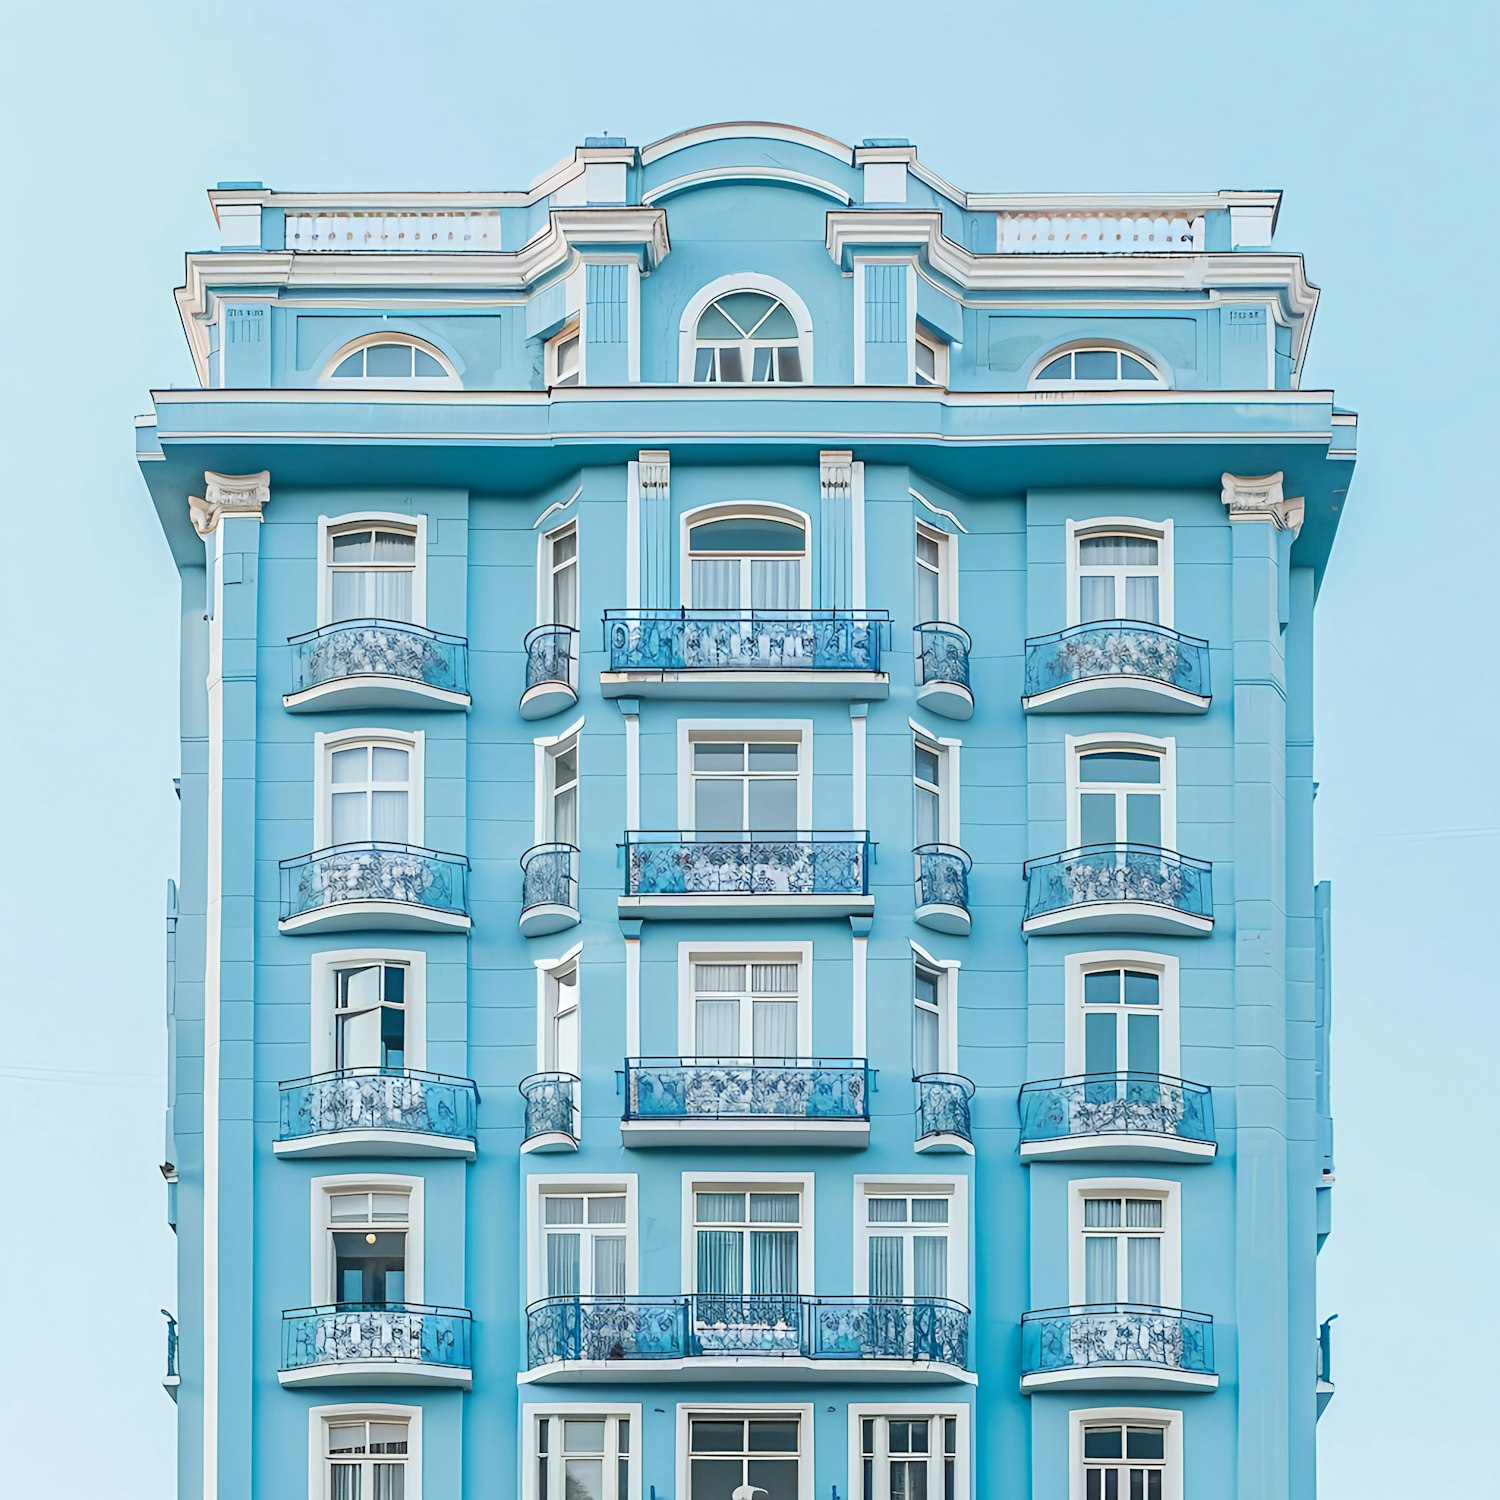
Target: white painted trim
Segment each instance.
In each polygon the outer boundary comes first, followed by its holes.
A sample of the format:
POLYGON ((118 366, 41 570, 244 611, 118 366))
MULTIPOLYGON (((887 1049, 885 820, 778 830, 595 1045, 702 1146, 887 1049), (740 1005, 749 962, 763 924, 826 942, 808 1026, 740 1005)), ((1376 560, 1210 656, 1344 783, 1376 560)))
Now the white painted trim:
POLYGON ((1121 387, 1132 389, 1171 388, 1170 370, 1164 374, 1160 358, 1123 341, 1081 338, 1053 347, 1036 360, 1027 381, 1027 389, 1044 391, 1071 390, 1081 387, 1092 389, 1110 389, 1121 387), (1154 381, 1122 380, 1040 380, 1037 372, 1064 354, 1091 351, 1115 352, 1129 356, 1146 366, 1156 377, 1154 381))
MULTIPOLYGON (((690 1497, 690 1421, 692 1417, 737 1416, 747 1417, 796 1415, 799 1421, 798 1490, 797 1500, 814 1500, 815 1468, 814 1435, 814 1403, 771 1403, 747 1401, 732 1404, 679 1402, 676 1407, 676 1495, 690 1497)), ((702 1360, 690 1361, 695 1370, 702 1360)))
POLYGON ((853 313, 853 376, 855 386, 862 386, 866 383, 865 284, 865 271, 866 263, 863 259, 855 258, 852 267, 853 313))
POLYGON ((812 980, 813 946, 809 941, 778 942, 765 940, 697 942, 685 940, 679 942, 677 962, 678 986, 678 1054, 684 1057, 696 1057, 694 1002, 692 967, 694 961, 731 961, 742 956, 749 962, 762 961, 771 955, 793 959, 797 966, 797 1056, 812 1057, 812 1019, 813 999, 812 980))
MULTIPOLYGON (((690 128, 662 138, 640 149, 640 162, 643 167, 663 158, 698 145, 720 141, 769 140, 802 146, 830 157, 847 167, 853 163, 853 148, 833 138, 801 127, 764 121, 749 120, 718 123, 690 128)), ((684 1497, 688 1494, 684 1483, 677 1486, 684 1497)))
POLYGON ((850 503, 851 540, 852 606, 855 610, 865 609, 867 594, 865 520, 865 466, 863 461, 854 461, 851 466, 850 503))
POLYGON ((541 1201, 544 1195, 555 1192, 560 1195, 616 1192, 623 1189, 626 1197, 626 1296, 638 1294, 639 1224, 638 1174, 621 1174, 527 1175, 525 1179, 526 1219, 527 1305, 545 1297, 546 1277, 543 1235, 545 1230, 541 1201))
POLYGON ((329 847, 331 840, 332 806, 331 758, 334 752, 343 749, 382 744, 407 750, 409 754, 408 807, 408 844, 425 848, 423 792, 425 781, 425 730, 405 731, 381 728, 361 727, 329 732, 316 732, 314 736, 314 835, 312 847, 316 851, 329 847))
MULTIPOLYGON (((551 816, 554 791, 554 766, 556 755, 569 747, 569 742, 576 742, 579 762, 578 805, 580 815, 582 808, 582 765, 581 734, 587 716, 581 714, 569 727, 554 735, 534 737, 534 831, 533 842, 537 845, 554 842, 551 816)), ((578 828, 582 836, 582 823, 578 828)))
POLYGON ((1176 801, 1176 737, 1158 737, 1134 733, 1095 732, 1083 735, 1066 735, 1064 740, 1066 761, 1066 848, 1079 848, 1081 820, 1079 761, 1084 754, 1110 748, 1159 755, 1162 762, 1161 795, 1161 849, 1177 850, 1176 801))
POLYGON ((322 514, 318 518, 317 626, 322 627, 332 623, 331 538, 337 532, 359 529, 363 525, 403 531, 414 535, 414 562, 412 588, 412 624, 427 627, 427 517, 425 513, 409 514, 375 511, 358 511, 330 517, 322 514))
MULTIPOLYGON (((696 329, 702 314, 716 298, 735 291, 757 291, 779 299, 792 314, 798 330, 798 345, 804 381, 785 383, 792 389, 800 389, 811 382, 813 374, 813 325, 809 308, 797 292, 776 278, 752 270, 719 277, 700 288, 688 302, 681 316, 679 330, 677 384, 692 384, 696 347, 696 329)), ((739 389, 746 386, 759 391, 762 383, 730 382, 732 388, 739 389)))
POLYGON ((1159 590, 1158 601, 1159 624, 1168 629, 1174 628, 1175 610, 1175 576, 1174 519, 1148 520, 1143 518, 1114 515, 1093 517, 1080 520, 1069 518, 1065 521, 1067 582, 1066 623, 1069 628, 1080 623, 1080 571, 1078 543, 1082 538, 1106 533, 1127 532, 1157 539, 1159 544, 1158 565, 1159 590))
POLYGON ((908 721, 914 733, 913 748, 914 756, 917 740, 926 741, 937 749, 940 761, 938 841, 961 847, 960 792, 961 777, 960 755, 963 741, 954 737, 934 734, 917 720, 909 717, 908 721))
POLYGON ((808 832, 814 829, 812 806, 814 720, 807 719, 684 719, 677 720, 678 829, 688 835, 695 831, 691 745, 695 736, 702 735, 722 739, 766 740, 794 736, 799 740, 798 763, 798 832, 808 832))
POLYGON ((628 460, 626 467, 626 546, 625 569, 625 605, 628 610, 640 609, 641 585, 641 498, 638 460, 628 460))
POLYGON ((625 746, 626 804, 626 827, 633 830, 640 828, 640 717, 638 713, 623 713, 625 746))
MULTIPOLYGON (((926 538, 938 547, 938 579, 939 617, 942 622, 956 625, 960 623, 959 602, 959 540, 957 535, 930 524, 918 516, 914 520, 913 556, 915 568, 915 543, 917 538, 926 538)), ((928 623, 915 618, 914 624, 928 623)))
POLYGON ((339 968, 382 962, 403 964, 407 970, 404 1005, 406 1018, 405 1047, 408 1068, 421 1070, 426 1068, 426 1031, 427 955, 422 949, 354 948, 321 951, 312 955, 310 966, 311 983, 310 1024, 310 1074, 332 1071, 336 1066, 334 971, 339 968))
POLYGON ((643 194, 641 200, 642 206, 654 206, 672 196, 701 187, 727 183, 769 183, 775 185, 804 188, 830 198, 844 206, 850 205, 853 200, 847 192, 823 178, 783 168, 765 166, 737 165, 705 169, 672 179, 643 194))
POLYGON ((964 1175, 856 1174, 853 1178, 854 1207, 852 1288, 854 1297, 868 1295, 869 1279, 868 1241, 870 1226, 864 1204, 866 1198, 882 1194, 946 1195, 951 1203, 946 1237, 948 1242, 948 1298, 970 1306, 970 1266, 969 1183, 964 1175))
POLYGON ((1181 1218, 1181 1183, 1169 1178, 1129 1177, 1102 1177, 1068 1180, 1068 1304, 1078 1306, 1085 1302, 1086 1291, 1083 1202, 1086 1196, 1127 1195, 1158 1198, 1163 1202, 1162 1220, 1161 1305, 1168 1308, 1182 1309, 1181 1257, 1182 1243, 1181 1218))
POLYGON ((957 971, 962 967, 962 961, 958 959, 945 959, 936 957, 914 940, 909 939, 909 945, 914 954, 930 966, 938 969, 957 971))
POLYGON ((851 1058, 868 1058, 868 936, 855 933, 851 935, 851 1027, 852 1035, 851 1058))
POLYGON ((582 496, 583 488, 580 484, 566 500, 553 502, 544 509, 537 517, 532 524, 532 529, 536 530, 552 515, 564 511, 575 503, 582 496))
MULTIPOLYGON (((747 500, 705 504, 684 511, 679 519, 679 591, 685 608, 692 608, 695 602, 692 597, 691 532, 695 526, 718 520, 727 520, 742 517, 765 519, 797 526, 803 533, 803 549, 800 555, 799 583, 801 609, 811 609, 813 560, 812 545, 812 517, 807 511, 780 502, 747 500)), ((741 607, 748 616, 751 609, 750 601, 743 599, 741 607)))
POLYGON ((694 1192, 719 1189, 783 1191, 794 1187, 801 1196, 801 1220, 798 1237, 798 1296, 814 1296, 816 1262, 814 1254, 815 1208, 814 1189, 815 1173, 723 1171, 706 1168, 681 1171, 681 1222, 680 1239, 682 1275, 680 1279, 684 1294, 696 1295, 697 1256, 694 1241, 695 1227, 694 1192))
POLYGON ((578 1018, 579 1054, 573 1102, 573 1138, 581 1140, 583 1112, 582 1108, 583 1074, 582 1062, 584 1011, 583 970, 581 960, 584 944, 578 941, 560 957, 535 960, 536 986, 536 1056, 535 1071, 561 1071, 547 1067, 547 1036, 550 989, 560 971, 572 967, 575 973, 578 1018))
POLYGON ((851 777, 852 781, 851 830, 859 831, 868 829, 868 777, 867 773, 868 715, 862 712, 850 715, 851 737, 851 777))
POLYGON ((628 1494, 616 1500, 641 1500, 644 1462, 643 1446, 642 1405, 636 1402, 585 1401, 558 1401, 542 1403, 524 1402, 521 1407, 522 1437, 522 1500, 549 1500, 538 1492, 537 1422, 541 1418, 618 1418, 630 1423, 630 1449, 627 1466, 628 1494))
POLYGON ((640 980, 641 940, 639 936, 625 936, 625 998, 626 1048, 627 1056, 640 1056, 640 980))
POLYGON ((969 535, 969 530, 961 522, 953 512, 940 508, 915 489, 909 487, 908 492, 917 502, 933 513, 951 522, 960 534, 969 535))
MULTIPOLYGON (((956 1419, 956 1458, 954 1494, 959 1500, 972 1500, 972 1439, 970 1431, 970 1406, 965 1404, 921 1403, 868 1403, 851 1401, 848 1407, 848 1474, 850 1478, 849 1492, 852 1497, 860 1492, 854 1478, 862 1473, 863 1455, 861 1424, 864 1419, 915 1418, 956 1419)), ((877 1497, 880 1493, 880 1478, 877 1474, 877 1497)), ((929 1486, 929 1494, 941 1493, 929 1486)))
POLYGON ((325 1482, 325 1427, 335 1422, 359 1420, 382 1421, 400 1420, 407 1424, 407 1452, 404 1492, 405 1500, 422 1500, 422 1407, 418 1405, 397 1405, 381 1403, 362 1402, 308 1407, 309 1433, 309 1480, 307 1494, 311 1500, 331 1500, 331 1493, 325 1482))
POLYGON ((357 1173, 314 1177, 310 1181, 311 1207, 311 1268, 309 1305, 318 1306, 336 1303, 330 1218, 328 1201, 331 1194, 342 1191, 405 1192, 408 1197, 408 1214, 405 1275, 406 1302, 419 1304, 424 1302, 424 1180, 421 1176, 383 1173, 357 1173))
POLYGON ((385 389, 446 389, 461 388, 462 380, 449 357, 427 339, 394 330, 384 330, 359 337, 340 347, 326 362, 316 382, 322 388, 358 391, 372 386, 385 389), (440 376, 370 377, 335 377, 333 370, 352 354, 378 345, 396 345, 410 347, 429 355, 443 367, 444 374, 440 376))
POLYGON ((1134 949, 1103 949, 1068 953, 1065 957, 1065 1011, 1064 1076, 1075 1076, 1085 1072, 1085 1037, 1083 995, 1083 976, 1086 971, 1117 965, 1154 971, 1160 975, 1161 1021, 1160 1048, 1160 1072, 1180 1078, 1179 959, 1173 955, 1134 949))
POLYGON ((1083 1461, 1083 1435, 1085 1426, 1113 1421, 1157 1425, 1166 1427, 1165 1455, 1166 1459, 1162 1485, 1162 1500, 1183 1500, 1183 1415, 1181 1411, 1153 1407, 1112 1406, 1070 1410, 1068 1414, 1069 1472, 1068 1500, 1087 1500, 1083 1461))
POLYGON ((581 585, 582 547, 580 516, 574 515, 543 531, 538 531, 536 569, 536 626, 562 623, 552 619, 552 591, 555 572, 552 561, 553 551, 556 539, 570 531, 574 538, 575 552, 571 561, 575 587, 578 591, 579 616, 581 621, 581 585))

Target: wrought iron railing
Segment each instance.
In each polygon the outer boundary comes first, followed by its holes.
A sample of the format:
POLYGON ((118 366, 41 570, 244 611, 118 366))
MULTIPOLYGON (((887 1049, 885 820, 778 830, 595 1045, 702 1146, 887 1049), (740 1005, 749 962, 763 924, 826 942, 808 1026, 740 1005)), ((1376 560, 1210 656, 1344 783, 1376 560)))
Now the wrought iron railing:
POLYGON ((1020 1093, 1021 1135, 1022 1144, 1105 1134, 1142 1134, 1210 1144, 1215 1141, 1211 1091, 1206 1087, 1169 1076, 1135 1072, 1116 1072, 1065 1077, 1025 1084, 1020 1093))
POLYGON ((579 851, 576 846, 566 843, 551 843, 534 846, 521 856, 522 882, 522 912, 540 905, 553 905, 578 910, 578 884, 577 871, 579 851))
POLYGON ((289 1371, 343 1363, 373 1361, 443 1366, 457 1370, 471 1367, 471 1315, 468 1310, 403 1303, 346 1303, 289 1310, 283 1313, 281 1369, 289 1371))
POLYGON ((917 686, 940 682, 970 688, 970 656, 973 642, 967 631, 954 624, 942 622, 925 622, 914 627, 917 638, 917 686))
POLYGON ((469 693, 468 643, 463 637, 441 634, 413 624, 379 619, 360 619, 335 622, 292 638, 292 694, 344 678, 373 676, 420 684, 459 694, 469 693))
POLYGON ((962 1075, 943 1073, 919 1075, 914 1081, 917 1089, 918 1141, 935 1136, 950 1136, 972 1142, 970 1102, 976 1090, 972 1081, 962 1075))
POLYGON ((1206 699, 1210 694, 1208 642, 1150 622, 1112 619, 1079 625, 1052 634, 1027 640, 1023 692, 1028 698, 1068 684, 1100 678, 1145 678, 1206 699))
POLYGON ((522 1080, 518 1086, 524 1101, 524 1141, 547 1135, 562 1134, 576 1142, 578 1138, 578 1124, 576 1110, 576 1093, 579 1080, 574 1074, 553 1071, 533 1074, 522 1080))
POLYGON ((867 896, 874 846, 865 832, 688 833, 631 831, 624 838, 626 895, 660 895, 665 894, 762 896, 807 895, 867 896))
POLYGON ((348 903, 369 902, 400 903, 455 915, 468 916, 468 859, 404 844, 368 842, 337 845, 280 862, 282 920, 348 903))
POLYGON ((1212 918, 1212 864, 1153 846, 1122 843, 1087 846, 1028 861, 1022 869, 1027 882, 1026 919, 1081 906, 1121 902, 1168 908, 1193 916, 1212 918))
POLYGON ((945 905, 957 907, 965 911, 969 909, 969 875, 972 868, 972 858, 962 848, 944 844, 931 844, 918 847, 914 852, 916 863, 916 901, 918 906, 945 905))
POLYGON ((180 1375, 178 1359, 179 1343, 178 1323, 174 1315, 164 1308, 160 1310, 166 1322, 166 1362, 164 1378, 169 1381, 178 1379, 180 1375))
POLYGON ((571 687, 576 687, 577 630, 570 626, 555 624, 538 625, 528 633, 524 641, 526 657, 525 686, 527 690, 549 683, 556 683, 571 687))
POLYGON ((280 1140, 289 1141, 322 1134, 359 1130, 397 1131, 471 1141, 476 1137, 477 1091, 472 1080, 416 1070, 392 1070, 370 1067, 332 1071, 280 1083, 280 1140))
POLYGON ((886 611, 800 610, 726 610, 688 608, 677 610, 608 610, 603 621, 611 671, 881 671, 882 650, 889 645, 890 619, 886 611))
POLYGON ((693 1358, 720 1355, 747 1357, 935 1362, 968 1368, 970 1309, 945 1298, 819 1297, 773 1294, 743 1296, 700 1293, 675 1297, 551 1297, 527 1308, 527 1360, 529 1369, 566 1360, 613 1361, 693 1358))
POLYGON ((804 1119, 868 1120, 871 1074, 865 1059, 736 1059, 650 1057, 625 1060, 625 1120, 706 1119, 804 1119))
POLYGON ((1022 1374, 1029 1375, 1099 1367, 1153 1367, 1163 1370, 1207 1375, 1214 1373, 1213 1319, 1206 1315, 1151 1305, 1103 1302, 1027 1312, 1022 1317, 1022 1374))

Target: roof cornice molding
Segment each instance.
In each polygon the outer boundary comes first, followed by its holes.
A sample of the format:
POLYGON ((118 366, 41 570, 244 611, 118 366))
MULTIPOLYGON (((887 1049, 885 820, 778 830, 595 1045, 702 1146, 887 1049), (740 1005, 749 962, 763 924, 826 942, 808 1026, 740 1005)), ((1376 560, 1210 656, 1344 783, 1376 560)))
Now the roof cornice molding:
POLYGON ((847 166, 854 165, 854 148, 829 136, 799 126, 765 121, 731 121, 707 124, 672 134, 640 149, 640 164, 646 166, 667 156, 700 144, 729 139, 762 139, 802 145, 831 157, 847 166))

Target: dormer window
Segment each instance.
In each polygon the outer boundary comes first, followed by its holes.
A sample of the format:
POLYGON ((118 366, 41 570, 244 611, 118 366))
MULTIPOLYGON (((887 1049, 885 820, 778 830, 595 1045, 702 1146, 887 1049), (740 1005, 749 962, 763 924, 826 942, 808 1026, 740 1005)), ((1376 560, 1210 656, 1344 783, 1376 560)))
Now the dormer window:
POLYGON ((574 320, 546 344, 547 384, 551 387, 571 387, 581 384, 581 330, 578 321, 574 320))
POLYGON ((1122 348, 1110 346, 1072 348, 1048 357, 1035 372, 1030 383, 1032 389, 1052 389, 1070 387, 1160 387, 1166 384, 1161 374, 1143 358, 1122 348))
POLYGON ((796 320, 786 304, 768 293, 748 290, 730 292, 714 299, 701 314, 696 325, 693 381, 703 383, 782 383, 803 381, 802 354, 796 320))
POLYGON ((340 388, 361 385, 381 387, 458 388, 460 383, 457 373, 449 361, 434 347, 419 340, 397 335, 375 335, 346 346, 334 355, 321 381, 322 385, 340 388))

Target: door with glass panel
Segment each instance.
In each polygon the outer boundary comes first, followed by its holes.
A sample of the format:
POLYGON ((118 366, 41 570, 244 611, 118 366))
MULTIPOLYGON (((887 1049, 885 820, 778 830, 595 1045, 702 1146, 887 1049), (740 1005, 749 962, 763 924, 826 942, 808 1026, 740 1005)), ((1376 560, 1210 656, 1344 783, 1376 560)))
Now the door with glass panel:
POLYGON ((1079 623, 1122 619, 1157 623, 1161 622, 1161 541, 1155 537, 1122 533, 1079 537, 1078 542, 1079 623))
POLYGON ((358 1068, 376 1068, 390 1072, 400 1072, 407 1064, 406 964, 379 962, 334 969, 335 997, 335 1068, 340 1070, 358 1068))
POLYGON ((710 520, 689 529, 690 607, 695 610, 742 612, 752 614, 758 611, 796 611, 802 607, 807 532, 800 524, 766 517, 742 516, 710 520))
POLYGON ((1156 1104, 1161 1100, 1162 1004, 1160 973, 1121 966, 1087 970, 1083 976, 1083 996, 1085 1097, 1097 1104, 1118 1100, 1156 1104))
POLYGON ((631 1500, 629 1473, 631 1458, 631 1420, 622 1416, 553 1416, 537 1418, 537 1463, 538 1477, 535 1500, 631 1500))
POLYGON ((369 841, 399 843, 413 843, 411 825, 411 751, 407 747, 377 743, 333 749, 330 758, 330 845, 369 841))
POLYGON ((1091 1304, 1126 1303, 1154 1306, 1161 1305, 1164 1223, 1161 1197, 1087 1196, 1084 1200, 1084 1301, 1091 1304))
POLYGON ((696 1261, 696 1334, 704 1352, 783 1352, 800 1347, 798 1306, 801 1197, 797 1192, 729 1190, 698 1190, 693 1193, 696 1261))
POLYGON ((604 1192, 543 1195, 543 1223, 546 1297, 623 1298, 626 1294, 626 1268, 628 1223, 626 1194, 604 1192))
POLYGON ((883 1417, 861 1419, 862 1474, 858 1500, 960 1500, 957 1488, 957 1421, 956 1417, 883 1417))
POLYGON ((748 833, 775 838, 795 838, 797 828, 799 742, 738 739, 695 739, 691 745, 694 825, 699 837, 722 833, 748 833))
POLYGON ((325 1467, 327 1475, 327 1500, 404 1500, 409 1446, 408 1424, 404 1421, 355 1419, 325 1422, 325 1467))
POLYGON ((948 1285, 950 1201, 946 1195, 884 1194, 867 1196, 868 1293, 874 1299, 926 1299, 947 1297, 948 1285))
POLYGON ((1078 842, 1081 846, 1129 844, 1159 848, 1163 845, 1163 758, 1158 754, 1120 749, 1085 753, 1078 758, 1078 842))
POLYGON ((416 564, 416 537, 411 532, 373 526, 339 531, 330 536, 329 568, 329 621, 371 618, 408 623, 414 622, 414 588, 416 564))
POLYGON ((693 961, 693 1055, 698 1061, 783 1060, 798 1056, 798 964, 794 961, 714 961, 693 961))
POLYGON ((689 1424, 688 1491, 683 1500, 802 1500, 803 1492, 800 1485, 800 1419, 795 1414, 736 1417, 716 1414, 712 1417, 691 1417, 689 1424))
POLYGON ((406 1298, 406 1266, 410 1205, 408 1193, 355 1190, 329 1193, 329 1243, 334 1299, 338 1304, 383 1306, 403 1303, 406 1298))

